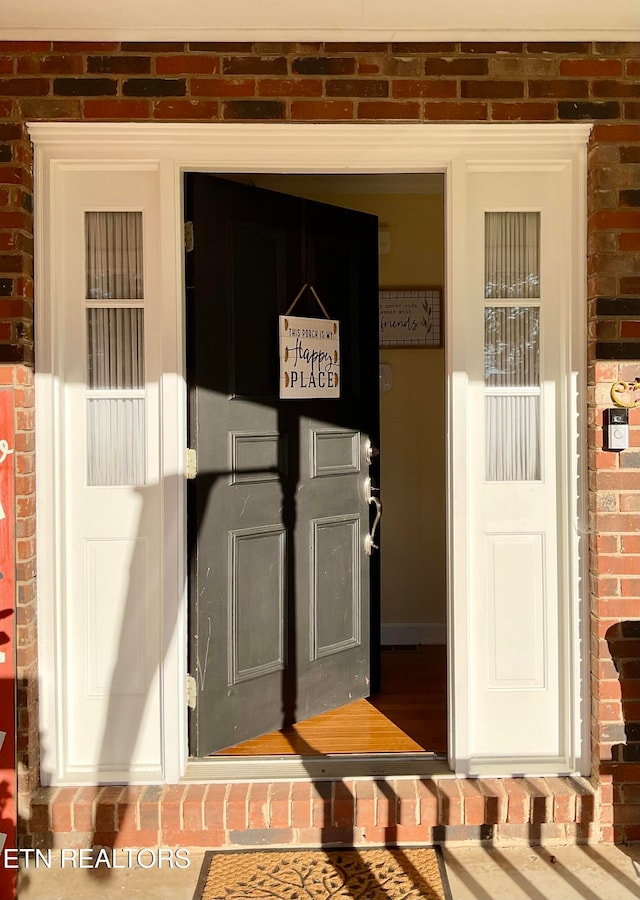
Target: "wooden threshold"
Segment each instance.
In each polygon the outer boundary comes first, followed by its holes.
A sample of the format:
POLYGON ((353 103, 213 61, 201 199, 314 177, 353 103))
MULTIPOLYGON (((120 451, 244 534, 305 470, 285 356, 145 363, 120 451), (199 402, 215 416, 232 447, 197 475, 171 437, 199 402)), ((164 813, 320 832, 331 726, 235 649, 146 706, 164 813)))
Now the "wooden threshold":
POLYGON ((430 645, 411 648, 383 649, 381 660, 382 692, 369 700, 358 700, 285 729, 260 736, 216 753, 211 757, 299 756, 308 757, 341 754, 405 754, 424 753, 446 756, 446 647, 430 645))

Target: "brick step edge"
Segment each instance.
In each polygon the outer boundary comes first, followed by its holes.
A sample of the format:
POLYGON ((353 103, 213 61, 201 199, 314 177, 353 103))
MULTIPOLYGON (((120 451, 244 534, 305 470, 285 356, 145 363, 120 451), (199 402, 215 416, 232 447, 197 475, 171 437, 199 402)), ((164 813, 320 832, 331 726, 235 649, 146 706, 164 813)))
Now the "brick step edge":
POLYGON ((299 846, 444 842, 499 839, 515 842, 543 838, 562 843, 592 839, 597 830, 598 794, 586 778, 576 777, 459 779, 453 778, 325 781, 253 782, 132 786, 124 785, 40 788, 31 797, 28 817, 22 817, 22 846, 50 847, 103 845, 128 847, 179 846, 299 846))

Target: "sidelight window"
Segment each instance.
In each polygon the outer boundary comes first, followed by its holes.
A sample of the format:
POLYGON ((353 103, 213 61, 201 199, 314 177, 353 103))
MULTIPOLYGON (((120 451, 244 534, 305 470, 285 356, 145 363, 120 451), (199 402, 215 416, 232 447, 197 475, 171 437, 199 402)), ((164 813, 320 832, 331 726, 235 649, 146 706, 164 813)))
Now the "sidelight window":
POLYGON ((85 217, 87 349, 87 432, 88 485, 139 485, 145 482, 144 305, 142 212, 86 212, 85 217))
POLYGON ((485 476, 488 481, 528 481, 541 479, 540 426, 540 214, 536 212, 486 212, 485 217, 485 277, 484 344, 485 423, 485 476))

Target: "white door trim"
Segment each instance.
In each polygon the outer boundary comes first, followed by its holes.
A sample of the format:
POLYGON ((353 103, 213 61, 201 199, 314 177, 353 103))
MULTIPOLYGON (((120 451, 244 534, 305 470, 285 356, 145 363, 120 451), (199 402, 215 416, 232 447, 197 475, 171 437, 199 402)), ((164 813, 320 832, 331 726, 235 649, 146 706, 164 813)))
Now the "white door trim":
MULTIPOLYGON (((184 491, 180 488, 186 432, 182 249, 182 178, 184 171, 300 173, 360 173, 445 172, 447 184, 446 287, 449 303, 464 286, 464 207, 466 164, 473 161, 500 167, 567 163, 571 169, 575 230, 571 269, 572 296, 571 381, 565 392, 569 405, 584 397, 586 332, 585 271, 586 221, 584 194, 586 182, 586 145, 591 126, 568 124, 533 125, 259 124, 143 124, 34 123, 28 128, 36 149, 36 431, 38 502, 38 574, 43 782, 64 783, 67 778, 65 756, 65 716, 69 715, 61 687, 64 569, 61 545, 64 533, 63 472, 64 445, 57 422, 61 399, 57 353, 60 296, 51 239, 62 198, 56 181, 59 171, 103 163, 105 172, 142 163, 157 169, 160 195, 161 288, 163 373, 160 386, 160 417, 164 424, 160 451, 161 475, 166 479, 163 500, 164 552, 160 558, 163 574, 163 621, 176 624, 162 639, 160 719, 164 781, 176 782, 187 770, 186 693, 186 588, 184 491)), ((450 585, 457 584, 455 604, 451 588, 448 596, 450 765, 463 773, 468 755, 469 686, 466 576, 467 518, 466 456, 471 452, 464 406, 464 363, 449 333, 446 348, 448 379, 448 542, 450 585)), ((567 615, 566 659, 567 696, 571 697, 572 764, 576 771, 589 772, 588 657, 588 614, 580 595, 579 535, 584 516, 585 461, 574 440, 566 449, 568 480, 566 503, 573 532, 565 537, 572 597, 567 615)), ((582 429, 586 420, 583 406, 575 409, 582 429)), ((101 776, 97 771, 86 774, 90 782, 101 776)))
POLYGON ((53 5, 45 0, 32 0, 27 4, 14 0, 5 0, 3 7, 3 32, 9 41, 129 41, 326 42, 537 41, 627 41, 637 28, 637 9, 632 0, 619 0, 611 5, 566 0, 559 6, 546 0, 535 5, 519 0, 507 4, 494 0, 480 6, 470 0, 457 0, 444 4, 419 3, 414 0, 398 0, 392 5, 380 0, 357 4, 329 2, 313 7, 298 0, 283 0, 276 4, 262 4, 258 14, 253 0, 224 0, 211 4, 186 0, 178 6, 165 0, 141 0, 134 7, 123 0, 114 0, 107 10, 91 5, 87 8, 73 0, 53 5))

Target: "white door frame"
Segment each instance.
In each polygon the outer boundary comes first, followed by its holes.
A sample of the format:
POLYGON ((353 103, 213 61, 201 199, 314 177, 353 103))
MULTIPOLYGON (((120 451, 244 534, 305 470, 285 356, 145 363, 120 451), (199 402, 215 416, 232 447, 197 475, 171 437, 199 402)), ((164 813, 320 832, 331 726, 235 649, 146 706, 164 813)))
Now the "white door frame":
MULTIPOLYGON (((570 375, 564 389, 573 420, 582 431, 567 448, 566 501, 572 531, 564 539, 571 596, 565 616, 566 680, 571 732, 567 769, 587 774, 590 766, 589 715, 589 656, 580 650, 589 646, 587 606, 578 591, 586 554, 580 562, 579 536, 584 518, 585 452, 576 452, 578 436, 585 448, 584 392, 586 345, 585 262, 586 232, 586 144, 591 127, 582 125, 294 124, 143 124, 35 123, 28 128, 36 149, 36 439, 37 445, 39 638, 43 782, 78 783, 78 776, 68 776, 65 758, 66 721, 72 713, 61 688, 61 634, 65 626, 63 537, 65 513, 62 490, 64 442, 57 417, 62 398, 56 344, 59 326, 55 240, 56 220, 64 204, 60 173, 88 169, 102 176, 143 163, 157 171, 160 215, 160 264, 163 372, 159 387, 160 421, 168 424, 161 435, 160 462, 164 479, 163 547, 175 552, 159 553, 163 574, 163 619, 177 624, 161 641, 159 718, 163 742, 159 752, 164 782, 173 783, 196 770, 188 768, 186 696, 187 603, 185 541, 185 491, 181 488, 186 442, 186 383, 183 307, 183 175, 184 171, 351 174, 443 172, 446 180, 446 300, 449 310, 465 287, 465 183, 468 164, 535 166, 561 162, 568 167, 572 198, 571 296, 570 375)), ((465 405, 465 370, 459 347, 449 332, 446 339, 448 473, 448 523, 449 761, 454 772, 468 772, 469 717, 468 624, 466 458, 470 451, 465 405)), ((198 777, 271 777, 275 764, 210 761, 200 765, 198 777)), ((140 768, 134 781, 158 781, 156 768, 147 775, 140 768)), ((110 779, 97 769, 86 773, 89 783, 110 779)), ((278 773, 308 775, 308 769, 294 766, 278 773)), ((415 762, 407 761, 406 775, 416 770, 415 762)))

